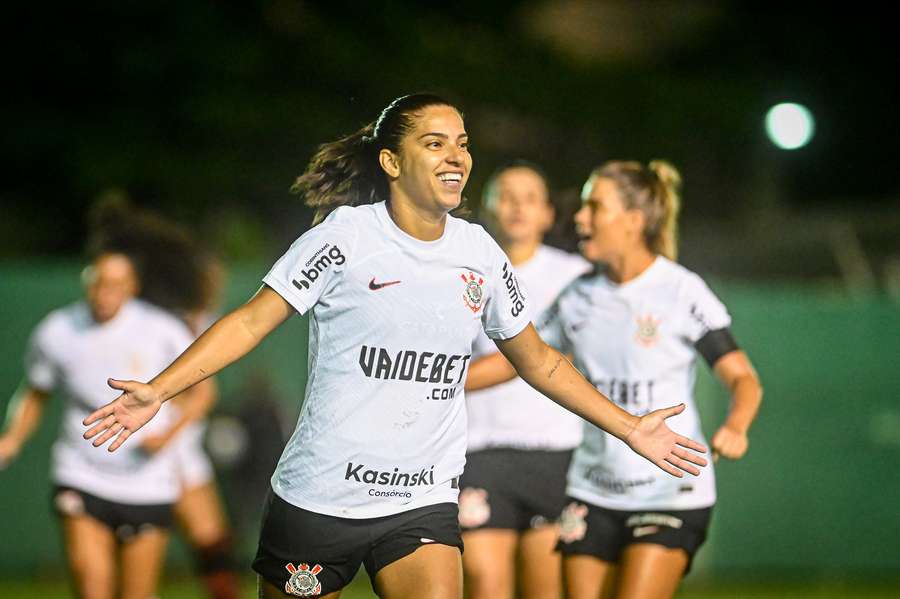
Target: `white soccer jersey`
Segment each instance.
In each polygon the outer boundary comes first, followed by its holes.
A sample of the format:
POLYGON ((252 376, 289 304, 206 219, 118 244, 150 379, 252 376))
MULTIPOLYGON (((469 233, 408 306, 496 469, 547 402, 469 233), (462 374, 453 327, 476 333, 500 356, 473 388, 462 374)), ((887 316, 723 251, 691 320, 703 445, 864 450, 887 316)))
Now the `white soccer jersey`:
MULTIPOLYGON (((466 399, 468 415, 468 452, 493 447, 551 450, 568 450, 578 445, 582 435, 582 419, 542 395, 519 377, 510 381, 485 389, 467 393, 466 399)), ((529 291, 529 300, 536 314, 549 307, 568 283, 591 268, 590 264, 580 256, 542 245, 528 262, 516 266, 517 275, 529 291)), ((475 343, 473 350, 473 360, 499 351, 494 343, 482 332, 475 343)))
MULTIPOLYGON (((696 355, 694 344, 709 331, 729 327, 730 318, 724 306, 697 275, 664 257, 658 257, 653 264, 636 279, 617 285, 602 275, 580 278, 567 288, 553 306, 538 319, 539 332, 547 342, 574 356, 575 366, 602 392, 618 405, 637 416, 659 408, 685 403, 686 411, 667 420, 667 425, 679 434, 703 442, 699 416, 693 397, 696 355)), ((673 477, 632 451, 625 443, 586 422, 583 441, 575 453, 568 477, 568 495, 605 508, 623 510, 658 509, 693 509, 715 504, 715 479, 712 465, 702 468, 700 476, 673 477)))
POLYGON ((483 327, 492 338, 506 339, 515 336, 530 322, 525 296, 504 253, 481 227, 448 215, 443 237, 431 242, 417 240, 396 227, 384 203, 335 209, 324 222, 302 235, 263 280, 301 313, 309 311, 309 371, 305 399, 297 425, 272 478, 273 490, 288 503, 314 512, 348 518, 379 517, 457 499, 457 479, 463 469, 466 444, 466 420, 463 388, 473 340, 483 327))
POLYGON ((26 377, 32 387, 46 391, 59 391, 66 401, 59 437, 53 446, 51 472, 54 483, 79 489, 110 501, 129 504, 157 504, 174 502, 179 491, 175 467, 175 447, 170 445, 154 455, 149 455, 140 448, 142 438, 164 431, 172 422, 173 408, 165 404, 158 416, 131 436, 127 442, 112 454, 104 448, 96 448, 82 437, 86 427, 81 423, 91 412, 116 398, 121 393, 107 386, 107 378, 147 381, 169 365, 192 341, 191 333, 181 321, 160 309, 139 300, 132 300, 124 305, 113 319, 104 323, 95 323, 85 302, 79 302, 51 312, 38 326, 32 336, 26 358, 26 377))

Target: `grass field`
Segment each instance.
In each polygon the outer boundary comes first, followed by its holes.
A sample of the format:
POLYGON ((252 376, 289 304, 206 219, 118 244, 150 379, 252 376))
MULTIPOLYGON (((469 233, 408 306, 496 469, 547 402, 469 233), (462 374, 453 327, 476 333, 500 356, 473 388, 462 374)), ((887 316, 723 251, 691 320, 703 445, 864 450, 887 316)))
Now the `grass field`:
MULTIPOLYGON (((814 582, 809 584, 795 583, 782 585, 772 584, 742 584, 738 586, 697 584, 686 585, 678 595, 678 599, 887 599, 897 599, 900 595, 900 583, 893 585, 862 586, 858 584, 831 582, 814 582)), ((64 581, 27 582, 3 580, 0 584, 0 599, 48 599, 65 598, 71 596, 64 581)), ((204 599, 203 591, 194 580, 170 581, 162 587, 158 599, 204 599)), ((361 574, 343 593, 342 599, 375 599, 366 576, 361 574)), ((243 598, 252 599, 256 597, 254 581, 247 579, 243 598)))

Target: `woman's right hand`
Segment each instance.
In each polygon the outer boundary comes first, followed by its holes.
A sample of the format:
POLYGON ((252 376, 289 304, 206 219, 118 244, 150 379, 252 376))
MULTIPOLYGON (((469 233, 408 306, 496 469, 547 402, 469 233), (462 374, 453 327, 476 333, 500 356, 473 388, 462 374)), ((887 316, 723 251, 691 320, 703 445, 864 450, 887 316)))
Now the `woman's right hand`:
POLYGON ((118 435, 108 448, 111 453, 119 447, 137 430, 145 424, 158 412, 162 405, 161 400, 151 385, 134 381, 121 381, 109 378, 108 383, 110 387, 124 391, 118 398, 89 415, 82 423, 86 426, 98 423, 83 434, 86 440, 94 439, 92 444, 97 448, 118 435))

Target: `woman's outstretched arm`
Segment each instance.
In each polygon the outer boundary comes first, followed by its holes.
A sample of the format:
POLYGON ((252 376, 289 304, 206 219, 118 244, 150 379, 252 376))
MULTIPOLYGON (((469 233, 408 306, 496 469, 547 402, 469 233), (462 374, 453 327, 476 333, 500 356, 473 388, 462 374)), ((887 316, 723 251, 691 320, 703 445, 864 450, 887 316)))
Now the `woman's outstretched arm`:
POLYGON ((223 317, 205 332, 168 367, 147 383, 109 379, 109 386, 124 391, 118 398, 89 415, 84 422, 85 426, 95 425, 84 434, 85 439, 94 439, 93 444, 99 447, 117 435, 107 450, 114 451, 132 434, 152 418, 158 411, 164 402, 244 356, 260 343, 267 335, 295 313, 294 308, 272 289, 264 285, 250 301, 223 317))

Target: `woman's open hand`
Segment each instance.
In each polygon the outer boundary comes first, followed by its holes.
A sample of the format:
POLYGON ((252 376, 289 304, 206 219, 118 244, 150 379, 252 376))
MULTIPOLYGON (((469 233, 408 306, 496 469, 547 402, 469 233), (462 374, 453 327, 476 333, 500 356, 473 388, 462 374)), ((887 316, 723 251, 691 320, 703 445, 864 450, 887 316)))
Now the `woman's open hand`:
POLYGON ((99 447, 114 437, 116 437, 107 450, 111 452, 115 451, 137 430, 151 419, 160 409, 162 402, 150 385, 134 381, 121 381, 109 378, 108 383, 110 387, 124 391, 118 398, 90 414, 82 423, 86 426, 95 425, 83 434, 86 440, 94 439, 93 446, 99 447))
POLYGON ((706 453, 706 447, 697 442, 675 433, 666 425, 665 420, 682 412, 685 408, 684 404, 651 412, 640 418, 636 426, 623 440, 637 453, 646 458, 671 475, 681 478, 686 472, 696 476, 700 473, 699 467, 707 466, 707 460, 697 453, 706 453))

